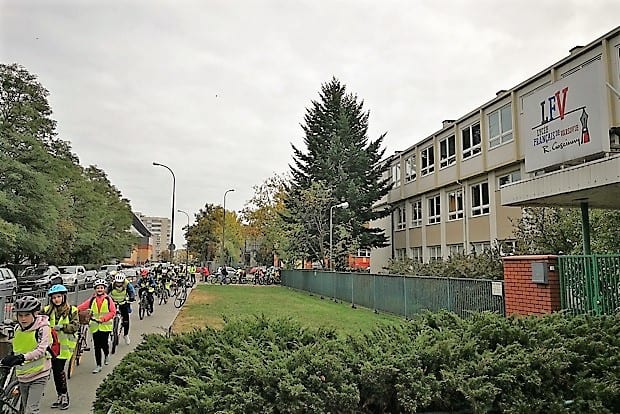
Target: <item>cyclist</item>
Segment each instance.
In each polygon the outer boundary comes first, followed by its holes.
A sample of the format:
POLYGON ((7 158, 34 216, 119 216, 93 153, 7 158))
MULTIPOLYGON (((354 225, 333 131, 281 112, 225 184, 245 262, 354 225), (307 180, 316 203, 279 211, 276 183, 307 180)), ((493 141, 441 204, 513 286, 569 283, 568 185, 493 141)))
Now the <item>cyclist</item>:
POLYGON ((130 302, 135 301, 135 290, 133 286, 122 272, 118 272, 114 277, 114 281, 108 288, 107 293, 113 299, 117 306, 117 309, 120 313, 122 317, 122 322, 125 345, 130 345, 129 328, 130 320, 129 315, 131 308, 130 302))
POLYGON ((67 386, 67 379, 65 369, 65 364, 72 356, 76 343, 75 334, 79 328, 78 315, 78 309, 74 306, 70 306, 67 302, 67 289, 63 284, 53 285, 48 291, 49 305, 45 306, 42 313, 48 316, 51 327, 58 332, 58 337, 60 344, 60 353, 56 358, 52 358, 52 371, 56 390, 58 398, 56 402, 52 404, 51 408, 60 408, 62 411, 68 409, 70 404, 67 386))
POLYGON ((147 292, 147 298, 149 305, 151 313, 153 312, 154 297, 153 293, 157 285, 157 283, 153 277, 149 275, 149 271, 147 268, 143 268, 140 273, 141 276, 137 283, 139 289, 138 293, 141 298, 143 290, 147 292))
POLYGON ((109 335, 112 330, 112 320, 116 313, 116 307, 114 301, 110 299, 106 293, 107 283, 104 279, 97 279, 94 283, 94 294, 88 299, 78 305, 78 311, 91 310, 91 322, 89 327, 93 340, 96 365, 93 374, 99 373, 102 370, 101 357, 102 350, 104 355, 104 364, 109 365, 109 335))
POLYGON ((16 366, 15 370, 19 383, 19 388, 21 396, 21 406, 22 412, 31 413, 40 413, 40 404, 51 367, 51 363, 47 350, 48 346, 52 344, 51 332, 47 315, 38 315, 41 305, 40 301, 32 296, 25 296, 15 300, 13 307, 17 314, 18 326, 14 333, 13 344, 13 354, 3 358, 0 363, 6 366, 16 366))

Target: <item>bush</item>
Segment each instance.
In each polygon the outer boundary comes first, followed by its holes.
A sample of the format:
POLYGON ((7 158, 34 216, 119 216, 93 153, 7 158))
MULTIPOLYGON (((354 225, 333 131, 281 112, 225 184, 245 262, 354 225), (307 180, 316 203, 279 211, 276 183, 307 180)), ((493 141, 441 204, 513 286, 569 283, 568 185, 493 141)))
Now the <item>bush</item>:
POLYGON ((125 357, 96 392, 95 413, 106 413, 112 405, 114 413, 170 413, 193 412, 230 413, 407 413, 434 411, 473 413, 620 413, 620 315, 601 317, 552 315, 543 317, 509 318, 484 312, 464 321, 450 312, 429 313, 417 316, 400 326, 379 328, 359 337, 338 337, 334 331, 307 329, 290 320, 269 320, 262 317, 228 322, 222 331, 207 329, 166 338, 160 335, 148 335, 135 352, 125 357))

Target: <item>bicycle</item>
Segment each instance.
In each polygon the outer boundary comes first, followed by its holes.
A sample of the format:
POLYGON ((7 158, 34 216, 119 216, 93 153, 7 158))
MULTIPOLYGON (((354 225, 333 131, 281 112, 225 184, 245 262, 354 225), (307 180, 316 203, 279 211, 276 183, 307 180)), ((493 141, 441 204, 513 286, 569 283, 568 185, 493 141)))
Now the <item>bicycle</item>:
POLYGON ((167 303, 167 301, 169 297, 169 292, 164 283, 160 282, 158 286, 158 290, 159 304, 160 305, 167 303))
POLYGON ((0 366, 0 368, 4 373, 6 370, 6 375, 4 379, 2 393, 0 396, 0 412, 4 414, 15 413, 22 413, 21 404, 21 395, 19 387, 19 383, 15 375, 15 368, 13 367, 0 366))
POLYGON ((77 334, 76 345, 73 353, 69 361, 67 369, 67 378, 70 379, 73 374, 75 367, 80 365, 83 353, 90 350, 88 346, 87 336, 88 334, 90 319, 90 311, 79 314, 80 324, 80 328, 77 334))
MULTIPOLYGON (((145 315, 149 316, 153 313, 152 312, 151 306, 148 299, 148 293, 146 289, 144 289, 140 292, 139 309, 139 316, 140 320, 143 320, 145 315)), ((149 293, 150 291, 153 288, 149 288, 149 293)))
POLYGON ((181 283, 180 290, 177 295, 175 299, 174 306, 178 309, 183 306, 183 305, 187 299, 189 287, 188 284, 192 282, 187 281, 183 278, 180 279, 181 283))
POLYGON ((111 351, 110 349, 111 354, 115 354, 116 349, 119 343, 119 339, 122 333, 123 328, 122 323, 122 317, 120 313, 121 312, 117 312, 113 320, 113 324, 112 335, 110 335, 111 347, 111 351))

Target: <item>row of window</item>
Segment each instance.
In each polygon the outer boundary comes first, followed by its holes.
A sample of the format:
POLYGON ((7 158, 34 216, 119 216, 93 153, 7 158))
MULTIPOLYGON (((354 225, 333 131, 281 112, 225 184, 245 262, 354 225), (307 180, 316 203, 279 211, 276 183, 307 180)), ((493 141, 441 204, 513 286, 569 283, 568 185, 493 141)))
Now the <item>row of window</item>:
MULTIPOLYGON (((415 261, 422 263, 423 261, 423 247, 411 247, 407 250, 406 248, 401 248, 395 249, 395 260, 403 260, 408 257, 415 261)), ((442 247, 441 245, 426 246, 427 256, 429 261, 438 261, 443 260, 442 247)), ((470 243, 471 247, 467 253, 471 253, 480 254, 491 249, 491 243, 487 241, 483 242, 470 243)), ((465 254, 464 243, 459 243, 457 244, 450 244, 446 246, 449 257, 465 254)), ((509 254, 514 251, 515 245, 515 241, 509 241, 502 241, 503 249, 499 254, 509 254)))
MULTIPOLYGON (((511 104, 506 105, 488 115, 488 147, 491 149, 505 143, 513 140, 513 130, 511 104)), ((467 159, 481 153, 481 144, 480 123, 478 122, 461 129, 461 142, 462 160, 467 159)), ((439 141, 439 170, 456 164, 456 137, 452 135, 439 141)), ((420 149, 420 177, 434 173, 436 164, 434 144, 420 149)), ((407 183, 415 180, 417 175, 416 155, 414 154, 404 159, 405 173, 405 182, 407 183)), ((392 166, 391 177, 395 187, 400 186, 401 176, 401 168, 400 163, 392 166)))

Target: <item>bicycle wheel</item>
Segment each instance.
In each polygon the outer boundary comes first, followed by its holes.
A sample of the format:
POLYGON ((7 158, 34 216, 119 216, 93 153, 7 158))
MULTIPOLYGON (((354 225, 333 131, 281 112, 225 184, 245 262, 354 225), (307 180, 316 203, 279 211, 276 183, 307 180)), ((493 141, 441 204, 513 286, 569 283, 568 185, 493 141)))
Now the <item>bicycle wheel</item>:
POLYGON ((163 293, 162 295, 164 304, 168 304, 167 303, 169 297, 169 294, 168 289, 164 289, 163 293))
POLYGON ((75 350, 74 348, 74 352, 68 362, 67 373, 66 371, 67 379, 71 378, 75 369, 76 363, 76 357, 77 345, 75 350))
POLYGON ((182 290, 181 291, 175 300, 174 304, 175 308, 180 309, 178 308, 182 307, 185 302, 187 298, 187 288, 186 288, 182 290))
POLYGON ((111 337, 111 354, 115 354, 115 352, 119 342, 119 328, 120 324, 119 319, 118 317, 115 317, 113 323, 113 329, 111 337))
POLYGON ((2 413, 17 413, 21 412, 21 394, 19 388, 19 383, 16 379, 6 387, 4 391, 2 401, 3 399, 2 413))
POLYGON ((145 302, 143 298, 142 297, 139 303, 139 319, 142 320, 143 320, 146 312, 146 309, 147 305, 143 302, 145 302))

